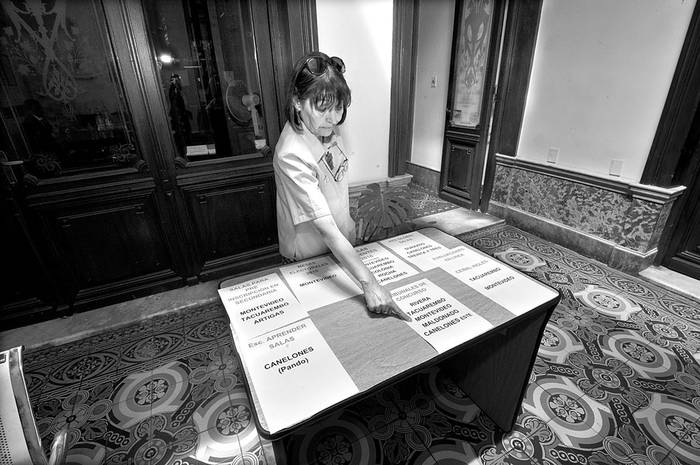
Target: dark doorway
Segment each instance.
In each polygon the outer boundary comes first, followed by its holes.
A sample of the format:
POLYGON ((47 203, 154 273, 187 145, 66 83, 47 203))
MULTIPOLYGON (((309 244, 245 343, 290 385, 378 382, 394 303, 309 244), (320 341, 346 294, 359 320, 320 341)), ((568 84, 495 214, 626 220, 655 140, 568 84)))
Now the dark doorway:
POLYGON ((678 209, 678 220, 670 237, 669 244, 663 259, 663 265, 673 270, 700 280, 700 201, 700 130, 700 107, 697 107, 687 139, 682 149, 677 172, 675 178, 677 184, 688 186, 686 192, 678 209))

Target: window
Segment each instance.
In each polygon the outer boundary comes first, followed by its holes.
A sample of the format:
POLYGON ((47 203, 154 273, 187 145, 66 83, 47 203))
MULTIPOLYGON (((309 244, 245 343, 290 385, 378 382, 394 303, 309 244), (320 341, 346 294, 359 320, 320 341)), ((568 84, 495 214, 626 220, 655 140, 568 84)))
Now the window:
POLYGON ((482 1, 476 0, 470 0, 465 3, 458 27, 458 34, 459 40, 455 57, 456 72, 454 94, 451 104, 452 112, 451 125, 469 128, 475 128, 479 126, 481 119, 481 110, 489 56, 490 41, 494 7, 493 0, 482 1))
POLYGON ((127 107, 108 37, 104 11, 98 1, 76 2, 58 0, 53 2, 4 1, 0 3, 0 116, 2 123, 0 134, 0 147, 6 159, 23 161, 27 172, 39 178, 46 178, 136 166, 141 160, 134 140, 132 119, 127 107))
POLYGON ((151 41, 154 46, 171 129, 179 159, 186 162, 256 153, 268 144, 262 113, 260 84, 250 3, 244 0, 185 0, 178 2, 167 0, 144 1, 151 41))

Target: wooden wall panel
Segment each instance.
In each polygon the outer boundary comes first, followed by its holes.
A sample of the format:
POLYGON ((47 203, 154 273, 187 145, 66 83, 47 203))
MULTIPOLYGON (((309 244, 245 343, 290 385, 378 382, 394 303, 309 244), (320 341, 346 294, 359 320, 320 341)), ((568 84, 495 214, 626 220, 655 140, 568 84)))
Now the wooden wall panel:
POLYGON ((51 228, 64 256, 69 259, 72 273, 76 278, 81 289, 127 278, 133 275, 141 275, 159 271, 170 266, 170 259, 160 238, 163 234, 155 220, 157 216, 154 211, 152 199, 146 198, 130 202, 116 205, 105 204, 98 210, 83 209, 67 212, 55 218, 51 218, 51 228))
POLYGON ((61 277, 63 298, 76 309, 87 305, 104 304, 128 297, 140 295, 139 290, 167 289, 182 284, 182 279, 173 269, 172 259, 164 240, 165 236, 155 202, 155 192, 152 185, 142 190, 130 190, 126 185, 121 191, 115 190, 108 195, 97 190, 65 197, 46 195, 29 202, 28 208, 37 231, 41 232, 46 249, 47 261, 54 274, 61 277))
POLYGON ((448 172, 447 187, 464 191, 465 197, 469 197, 470 179, 470 174, 474 159, 476 145, 470 145, 457 142, 448 141, 450 154, 450 162, 448 166, 448 172))
POLYGON ((447 131, 444 141, 442 164, 444 168, 441 173, 440 188, 440 196, 464 207, 471 207, 474 178, 474 174, 481 143, 480 138, 472 134, 457 133, 447 131))
POLYGON ((200 183, 184 188, 184 194, 193 223, 203 262, 200 275, 214 273, 227 268, 235 268, 241 262, 258 256, 276 252, 277 237, 274 186, 274 178, 269 174, 262 174, 239 180, 226 180, 207 183, 200 183))
POLYGON ((39 254, 35 250, 23 227, 23 219, 12 203, 4 198, 0 204, 0 220, 3 227, 2 255, 3 259, 3 291, 0 295, 0 326, 5 326, 5 321, 16 318, 22 318, 29 314, 35 314, 49 311, 54 308, 57 300, 56 289, 42 266, 39 254))

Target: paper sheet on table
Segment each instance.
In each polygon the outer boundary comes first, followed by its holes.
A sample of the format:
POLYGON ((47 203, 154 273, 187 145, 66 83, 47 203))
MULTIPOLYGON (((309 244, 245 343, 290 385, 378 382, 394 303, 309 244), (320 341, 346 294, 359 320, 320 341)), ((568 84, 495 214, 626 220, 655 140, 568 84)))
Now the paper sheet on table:
POLYGON ((343 270, 340 266, 327 256, 323 256, 315 259, 297 263, 280 268, 280 271, 298 300, 307 311, 337 302, 361 294, 361 290, 343 270))
POLYGON ((400 259, 378 243, 369 243, 355 248, 360 258, 377 280, 381 284, 398 280, 417 274, 417 270, 404 261, 400 259))
POLYGON ((440 353, 444 352, 469 340, 491 329, 493 325, 461 303, 438 286, 426 279, 421 280, 393 290, 392 295, 398 306, 413 319, 407 324, 440 353))
POLYGON ((423 272, 437 267, 430 257, 438 252, 450 250, 448 248, 419 232, 415 231, 405 234, 380 241, 381 244, 391 249, 399 255, 420 268, 423 272))
POLYGON ((515 315, 520 315, 541 305, 557 296, 555 291, 535 281, 497 260, 480 254, 462 246, 453 249, 446 253, 434 257, 434 262, 440 267, 458 279, 515 315))
POLYGON ((302 307, 278 274, 274 273, 219 290, 219 294, 230 320, 232 329, 238 335, 240 340, 244 341, 307 317, 308 313, 302 307))
POLYGON ((241 355, 244 361, 250 381, 250 385, 254 388, 269 432, 273 434, 306 419, 328 407, 357 393, 358 389, 312 321, 308 318, 270 333, 241 345, 241 355))

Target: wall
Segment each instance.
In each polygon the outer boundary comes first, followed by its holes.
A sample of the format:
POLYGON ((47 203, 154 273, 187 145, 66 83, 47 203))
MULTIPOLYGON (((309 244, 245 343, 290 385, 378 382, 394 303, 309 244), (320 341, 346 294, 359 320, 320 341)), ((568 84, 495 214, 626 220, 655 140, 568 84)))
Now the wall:
POLYGON ((411 163, 437 171, 441 169, 441 162, 445 124, 445 110, 447 106, 447 98, 455 7, 455 0, 419 0, 419 25, 416 64, 413 137, 411 163), (437 76, 437 87, 431 87, 431 78, 437 76))
MULTIPOLYGON (((611 159, 622 160, 621 179, 634 182, 640 179, 695 1, 620 0, 615 2, 603 0, 544 0, 533 70, 517 158, 545 164, 549 147, 560 148, 557 166, 607 178, 611 159)), ((344 58, 348 68, 346 76, 353 92, 353 103, 342 132, 355 157, 349 176, 352 184, 387 177, 390 94, 392 1, 388 0, 317 0, 319 46, 321 51, 344 58)), ((420 0, 413 148, 411 162, 435 170, 440 169, 453 20, 454 0, 420 0), (438 87, 432 90, 428 84, 433 74, 438 75, 438 87)))
POLYGON ((353 158, 348 175, 350 184, 385 179, 388 175, 389 118, 391 86, 393 0, 316 0, 319 48, 324 53, 341 57, 346 64, 346 79, 352 91, 352 103, 345 122, 340 131, 353 158))
POLYGON ((560 149, 556 166, 607 178, 611 160, 620 160, 622 164, 620 179, 635 182, 640 179, 658 123, 694 6, 694 1, 619 0, 614 2, 607 0, 544 0, 527 102, 517 156, 522 159, 538 163, 546 163, 549 147, 560 149))
POLYGON ((683 187, 665 188, 639 184, 693 11, 695 1, 620 0, 615 2, 604 1, 544 0, 522 129, 516 157, 498 156, 489 212, 525 230, 628 272, 637 272, 652 263, 658 251, 658 244, 674 202, 683 192, 683 187), (548 163, 548 151, 559 149, 557 163, 548 163), (609 173, 613 159, 621 163, 618 176, 609 173))

